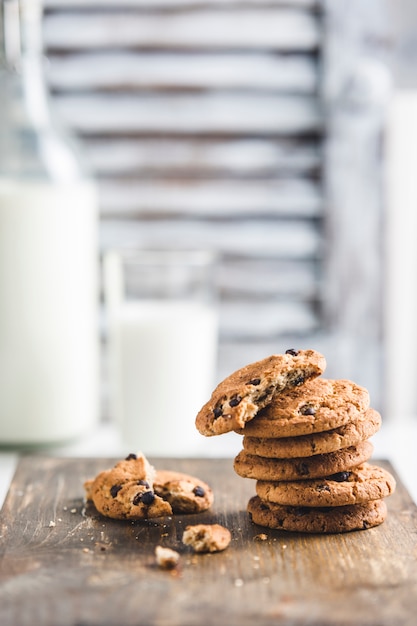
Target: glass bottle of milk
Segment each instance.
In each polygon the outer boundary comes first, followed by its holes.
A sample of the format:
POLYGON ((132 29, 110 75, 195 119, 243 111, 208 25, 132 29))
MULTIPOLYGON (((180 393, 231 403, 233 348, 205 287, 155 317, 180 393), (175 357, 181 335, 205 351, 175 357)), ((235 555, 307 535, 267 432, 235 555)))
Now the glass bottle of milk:
POLYGON ((92 428, 98 412, 97 265, 97 198, 94 183, 82 170, 77 149, 52 118, 43 76, 42 39, 42 4, 37 0, 0 0, 0 445, 38 445, 72 440, 92 428))

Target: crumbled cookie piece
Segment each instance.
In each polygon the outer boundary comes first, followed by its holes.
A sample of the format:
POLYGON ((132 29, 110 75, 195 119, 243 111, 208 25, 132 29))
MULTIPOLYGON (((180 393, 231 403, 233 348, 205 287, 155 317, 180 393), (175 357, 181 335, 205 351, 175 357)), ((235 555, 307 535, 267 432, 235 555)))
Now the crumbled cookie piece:
POLYGON ((228 546, 231 540, 231 534, 228 529, 218 524, 198 524, 196 525, 188 525, 183 534, 182 540, 184 544, 192 547, 195 552, 209 552, 211 553, 225 550, 228 546))
POLYGON ((155 554, 156 562, 159 567, 163 569, 174 569, 178 565, 180 558, 180 554, 176 551, 172 549, 158 545, 155 549, 155 554))

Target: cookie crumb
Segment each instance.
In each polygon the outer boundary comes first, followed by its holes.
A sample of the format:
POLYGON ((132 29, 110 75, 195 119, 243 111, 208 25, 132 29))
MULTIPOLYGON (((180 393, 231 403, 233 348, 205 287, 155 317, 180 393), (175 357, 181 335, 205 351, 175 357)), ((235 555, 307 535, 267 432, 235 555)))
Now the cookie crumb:
POLYGON ((196 525, 188 525, 183 534, 182 540, 184 544, 192 547, 195 552, 207 552, 211 553, 221 551, 227 548, 231 540, 231 534, 228 529, 218 524, 198 524, 196 525))
POLYGON ((174 569, 178 565, 180 557, 179 553, 169 548, 158 545, 155 549, 155 554, 156 562, 159 567, 163 569, 174 569))
POLYGON ((55 522, 51 520, 49 523, 48 527, 51 528, 55 527, 56 525, 56 523, 55 522))
POLYGON ((265 541, 269 538, 268 537, 265 533, 260 533, 254 537, 254 540, 261 541, 265 541))

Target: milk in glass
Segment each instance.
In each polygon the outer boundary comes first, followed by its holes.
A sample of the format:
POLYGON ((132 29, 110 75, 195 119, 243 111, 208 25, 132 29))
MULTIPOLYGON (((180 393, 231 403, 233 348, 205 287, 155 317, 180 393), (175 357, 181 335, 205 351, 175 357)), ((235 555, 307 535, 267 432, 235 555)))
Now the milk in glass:
MULTIPOLYGON (((214 384, 217 360, 218 317, 216 306, 206 292, 207 286, 200 284, 197 289, 185 271, 192 274, 193 268, 177 268, 169 278, 170 269, 164 269, 164 263, 169 263, 169 256, 156 266, 148 264, 139 268, 133 281, 135 295, 126 298, 125 285, 120 282, 123 274, 106 267, 113 280, 107 292, 113 292, 113 301, 109 303, 109 331, 110 379, 113 392, 113 411, 124 442, 134 450, 142 450, 145 454, 162 455, 192 455, 199 442, 194 423, 197 412, 210 396, 214 384), (160 272, 165 275, 161 297, 156 297, 161 288, 160 272)), ((175 254, 172 263, 177 263, 183 258, 175 254)), ((207 280, 204 275, 196 277, 198 281, 207 280)), ((117 269, 122 273, 122 262, 117 269)))

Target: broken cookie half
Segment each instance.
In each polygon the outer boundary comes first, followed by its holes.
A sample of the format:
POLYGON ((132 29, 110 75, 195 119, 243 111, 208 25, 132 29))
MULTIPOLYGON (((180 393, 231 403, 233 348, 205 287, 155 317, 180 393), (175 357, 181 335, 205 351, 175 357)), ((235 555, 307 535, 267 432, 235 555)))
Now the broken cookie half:
POLYGON ((97 509, 102 515, 115 519, 124 519, 137 520, 181 514, 204 512, 213 504, 213 492, 209 485, 194 476, 174 471, 164 470, 156 470, 147 460, 143 454, 130 454, 126 459, 116 463, 112 468, 102 471, 93 479, 85 481, 84 486, 87 500, 92 501, 97 509))
POLYGON ((314 350, 300 350, 288 349, 285 354, 272 355, 262 360, 250 364, 238 370, 219 383, 213 392, 209 401, 201 408, 196 418, 196 428, 204 436, 218 435, 244 427, 247 422, 254 418, 259 411, 270 403, 275 393, 281 392, 285 389, 302 385, 307 380, 319 376, 324 372, 326 365, 325 357, 314 350))

